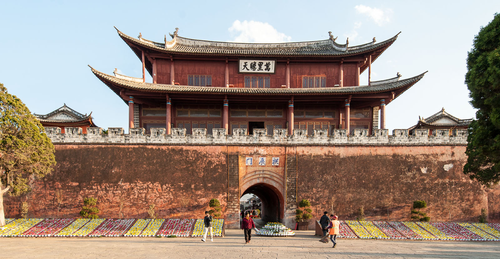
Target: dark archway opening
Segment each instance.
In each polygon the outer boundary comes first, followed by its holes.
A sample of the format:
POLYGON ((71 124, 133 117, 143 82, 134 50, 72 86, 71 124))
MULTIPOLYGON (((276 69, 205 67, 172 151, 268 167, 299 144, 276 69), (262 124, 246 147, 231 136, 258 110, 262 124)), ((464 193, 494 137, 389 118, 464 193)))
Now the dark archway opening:
POLYGON ((261 217, 262 221, 267 222, 280 222, 283 217, 283 199, 279 193, 274 187, 264 184, 256 184, 246 189, 242 196, 242 197, 246 194, 253 194, 259 198, 261 203, 260 209, 261 211, 261 217))

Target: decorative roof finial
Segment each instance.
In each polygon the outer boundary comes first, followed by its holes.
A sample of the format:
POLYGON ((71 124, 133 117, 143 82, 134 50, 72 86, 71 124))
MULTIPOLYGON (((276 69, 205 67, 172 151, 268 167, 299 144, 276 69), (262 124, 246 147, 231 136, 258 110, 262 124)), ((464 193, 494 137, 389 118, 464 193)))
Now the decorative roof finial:
POLYGON ((115 68, 113 74, 114 72, 115 77, 118 72, 118 70, 119 69, 115 68))
POLYGON ((349 43, 349 37, 347 37, 346 42, 346 47, 348 47, 349 43))
POLYGON ((141 39, 142 39, 142 33, 139 33, 139 34, 138 38, 141 39))
POLYGON ((398 78, 402 76, 399 72, 397 72, 397 76, 398 78))
POLYGON ((333 40, 333 36, 331 31, 328 31, 329 36, 330 40, 333 40))
POLYGON ((174 36, 178 36, 178 34, 179 28, 176 27, 175 29, 174 36))
POLYGON ((373 37, 373 43, 377 42, 376 41, 376 37, 373 37))
POLYGON ((443 107, 442 106, 442 111, 440 112, 444 113, 445 112, 445 108, 443 107))

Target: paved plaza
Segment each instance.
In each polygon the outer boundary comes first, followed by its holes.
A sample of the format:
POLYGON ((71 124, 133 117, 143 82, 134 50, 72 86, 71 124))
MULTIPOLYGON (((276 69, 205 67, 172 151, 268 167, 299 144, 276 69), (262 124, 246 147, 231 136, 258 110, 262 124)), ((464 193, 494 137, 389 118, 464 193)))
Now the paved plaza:
POLYGON ((191 258, 201 259, 206 258, 499 258, 500 250, 500 242, 472 242, 450 241, 414 241, 339 239, 337 247, 333 250, 330 244, 325 244, 318 242, 318 237, 313 236, 313 231, 297 231, 296 237, 279 238, 254 236, 250 244, 245 244, 242 230, 226 230, 226 236, 222 238, 215 238, 214 242, 201 243, 200 238, 131 238, 122 237, 108 238, 0 238, 1 249, 0 258, 4 259, 11 258, 180 258, 184 259, 191 258))

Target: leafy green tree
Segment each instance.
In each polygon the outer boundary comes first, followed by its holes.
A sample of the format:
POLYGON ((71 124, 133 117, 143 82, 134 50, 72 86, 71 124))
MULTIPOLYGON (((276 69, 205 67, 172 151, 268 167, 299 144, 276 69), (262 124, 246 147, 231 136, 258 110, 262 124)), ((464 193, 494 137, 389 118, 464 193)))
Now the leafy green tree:
POLYGON ((49 139, 44 132, 44 128, 40 123, 20 99, 13 95, 9 94, 3 84, 0 84, 0 226, 5 225, 5 218, 3 204, 3 197, 7 193, 13 196, 17 196, 30 191, 30 182, 44 177, 52 171, 52 168, 55 164, 54 147, 49 139))
MULTIPOLYGON (((89 197, 84 199, 84 207, 83 205, 81 212, 80 210, 80 214, 83 218, 87 218, 96 219, 99 217, 98 214, 100 211, 97 207, 97 198, 89 197)), ((153 208, 154 210, 154 205, 153 208)))
POLYGON ((469 175, 470 179, 476 179, 483 184, 487 186, 497 183, 500 179, 500 14, 495 14, 494 18, 487 26, 480 29, 479 34, 475 36, 472 50, 468 53, 467 64, 468 70, 465 81, 470 91, 471 103, 477 109, 476 118, 470 125, 468 129, 468 145, 466 151, 468 158, 467 162, 464 167, 464 173, 469 175))

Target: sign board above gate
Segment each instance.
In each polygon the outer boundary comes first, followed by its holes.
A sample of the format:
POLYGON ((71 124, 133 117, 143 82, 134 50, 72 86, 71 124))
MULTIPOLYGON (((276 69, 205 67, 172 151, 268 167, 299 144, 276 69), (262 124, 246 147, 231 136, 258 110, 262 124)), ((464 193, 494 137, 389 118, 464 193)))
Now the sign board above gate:
POLYGON ((276 61, 274 60, 258 60, 246 59, 242 59, 240 60, 239 61, 239 73, 258 73, 271 74, 275 73, 275 69, 276 61))

